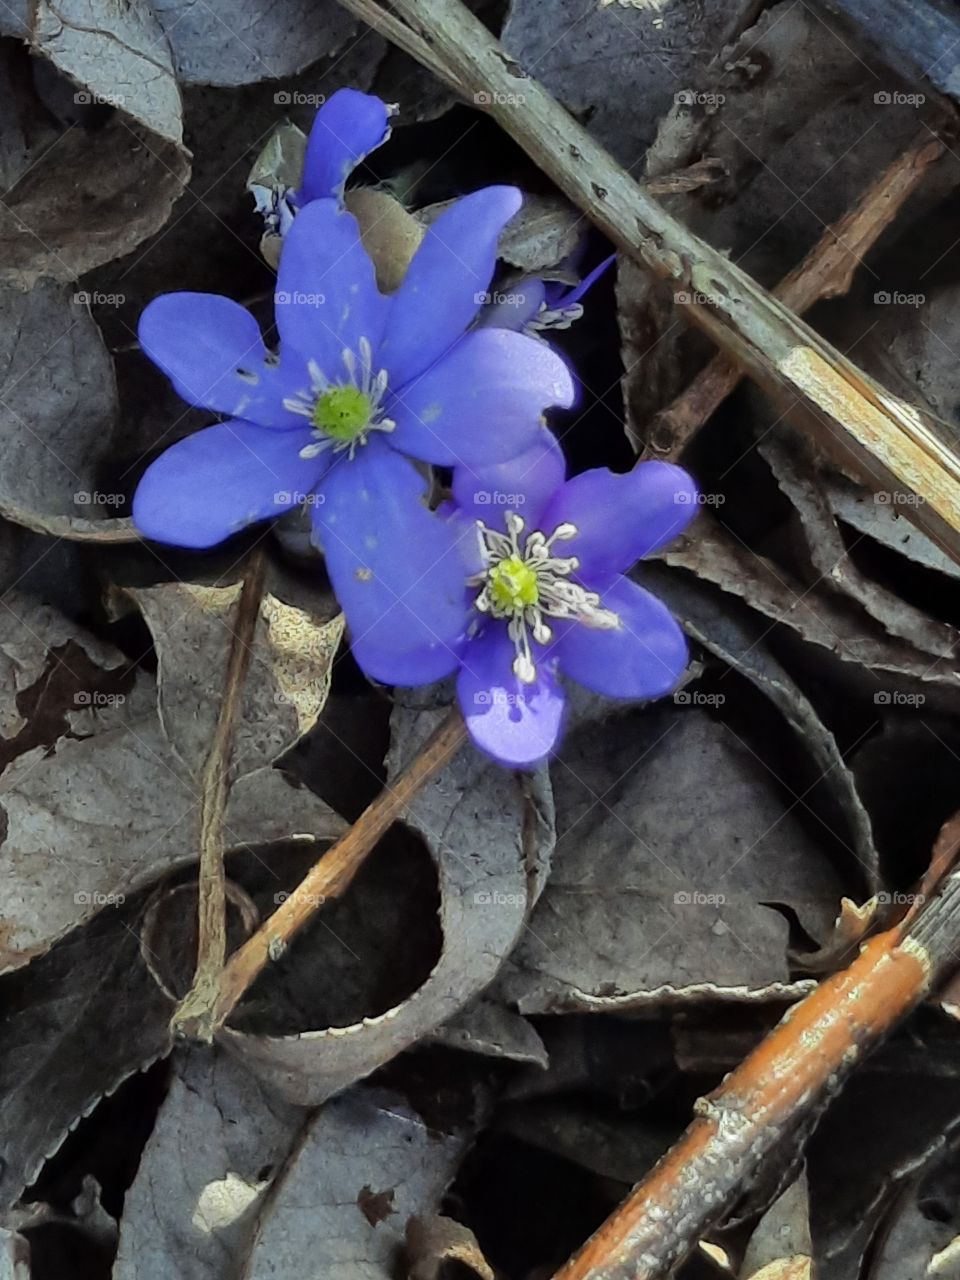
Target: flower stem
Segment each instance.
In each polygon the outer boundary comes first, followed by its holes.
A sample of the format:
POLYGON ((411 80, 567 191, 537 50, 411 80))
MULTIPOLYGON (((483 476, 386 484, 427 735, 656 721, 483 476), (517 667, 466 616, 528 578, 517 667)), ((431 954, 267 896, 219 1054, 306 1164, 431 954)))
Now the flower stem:
POLYGON ((456 754, 466 738, 466 728, 458 708, 448 714, 415 757, 374 800, 350 829, 323 854, 299 885, 247 941, 231 957, 216 977, 216 984, 205 991, 203 1001, 195 1000, 188 1016, 178 1018, 176 1028, 180 1033, 208 1042, 270 960, 281 953, 322 904, 344 893, 385 831, 392 825, 415 795, 456 754))
POLYGON ((246 570, 236 612, 232 640, 217 723, 204 767, 201 782, 198 895, 198 953, 193 985, 173 1016, 171 1027, 175 1033, 193 1018, 196 1009, 205 1007, 214 992, 226 958, 226 887, 224 867, 224 820, 229 794, 229 772, 237 720, 252 653, 254 636, 264 587, 266 562, 262 547, 253 551, 246 570))

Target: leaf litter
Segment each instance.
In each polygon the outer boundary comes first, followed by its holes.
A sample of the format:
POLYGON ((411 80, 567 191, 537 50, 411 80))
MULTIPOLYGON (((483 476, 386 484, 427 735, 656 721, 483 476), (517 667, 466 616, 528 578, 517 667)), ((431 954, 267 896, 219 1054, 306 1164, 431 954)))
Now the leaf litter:
MULTIPOLYGON (((360 874, 272 959, 209 1045, 174 1040, 170 1016, 194 977, 200 816, 251 555, 269 561, 234 719, 222 819, 230 951, 274 912, 381 788, 395 789, 452 700, 446 685, 421 698, 362 680, 316 552, 296 527, 241 535, 219 554, 191 555, 137 541, 128 516, 136 481, 160 449, 211 420, 173 395, 137 349, 138 313, 159 291, 223 291, 258 311, 273 287, 245 177, 274 129, 309 131, 315 108, 342 85, 379 91, 399 106, 392 137, 351 178, 351 208, 373 210, 365 244, 396 196, 406 208, 402 266, 422 232, 455 198, 485 183, 517 182, 526 202, 500 239, 498 290, 538 276, 571 287, 610 251, 589 223, 487 117, 333 2, 195 6, 158 0, 134 6, 9 6, 0 22, 0 273, 1 546, 0 685, 0 1027, 0 1275, 18 1280, 183 1276, 189 1280, 292 1280, 305 1272, 356 1278, 549 1275, 639 1178, 681 1132, 691 1105, 793 1004, 908 904, 939 826, 956 805, 958 567, 902 506, 802 439, 763 391, 741 387, 704 425, 685 454, 708 510, 636 573, 684 624, 695 659, 673 700, 633 708, 574 698, 564 744, 548 767, 510 774, 465 746, 411 798, 360 874), (516 1171, 543 1195, 503 1199, 516 1171)), ((506 46, 677 217, 771 288, 916 135, 941 128, 946 101, 836 14, 803 6, 513 1, 475 6, 506 46)), ((680 1275, 779 1276, 948 1276, 956 1263, 956 1025, 949 996, 919 1010, 870 1073, 856 1075, 818 1122, 803 1176, 784 1150, 779 1200, 700 1248, 680 1275)), ((809 320, 956 445, 956 158, 947 154, 856 271, 848 295, 815 308, 809 320)), ((651 423, 713 352, 682 321, 694 305, 623 259, 587 295, 584 318, 550 337, 579 371, 580 403, 555 422, 572 470, 629 466, 651 423)))

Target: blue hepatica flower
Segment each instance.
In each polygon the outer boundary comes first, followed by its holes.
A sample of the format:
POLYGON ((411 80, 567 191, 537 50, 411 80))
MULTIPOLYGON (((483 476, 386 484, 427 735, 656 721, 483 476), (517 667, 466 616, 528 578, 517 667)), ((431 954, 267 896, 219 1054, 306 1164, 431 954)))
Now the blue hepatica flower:
POLYGON ((460 560, 461 597, 445 594, 441 611, 430 570, 400 589, 383 590, 376 555, 362 558, 368 573, 355 590, 346 611, 358 662, 375 678, 394 684, 415 684, 456 672, 459 702, 474 742, 504 765, 527 768, 545 759, 560 735, 564 706, 562 675, 600 694, 621 699, 651 699, 672 691, 687 665, 688 651, 682 630, 661 602, 623 575, 636 561, 679 535, 698 509, 693 479, 678 466, 649 461, 622 475, 598 468, 566 481, 563 453, 545 429, 533 447, 507 464, 455 468, 453 484, 454 514, 425 531, 432 547, 421 547, 421 564, 431 564, 446 587, 454 575, 451 566, 460 560), (433 619, 432 638, 420 651, 408 647, 399 657, 392 645, 397 623, 405 614, 433 619))
POLYGON ((479 320, 480 325, 514 329, 535 336, 546 330, 567 328, 583 314, 582 298, 617 258, 615 254, 606 258, 574 287, 536 277, 525 277, 509 288, 492 295, 492 301, 484 308, 479 320))
POLYGON ((274 517, 305 503, 311 506, 336 589, 356 536, 384 540, 412 566, 418 557, 407 550, 429 515, 419 498, 424 483, 407 457, 446 466, 483 465, 514 456, 535 441, 545 407, 572 404, 575 389, 565 363, 542 342, 501 328, 468 331, 493 272, 499 231, 520 205, 519 191, 491 186, 455 202, 427 231, 398 290, 389 296, 380 294, 354 218, 331 199, 313 200, 299 212, 284 242, 274 303, 280 351, 268 352, 256 321, 244 307, 218 294, 176 293, 160 296, 145 308, 138 330, 142 349, 170 378, 184 400, 229 418, 173 445, 146 470, 133 499, 133 521, 148 538, 191 548, 209 548, 250 523, 274 517), (379 494, 375 529, 367 529, 360 513, 379 494), (318 518, 329 499, 336 523, 318 518))

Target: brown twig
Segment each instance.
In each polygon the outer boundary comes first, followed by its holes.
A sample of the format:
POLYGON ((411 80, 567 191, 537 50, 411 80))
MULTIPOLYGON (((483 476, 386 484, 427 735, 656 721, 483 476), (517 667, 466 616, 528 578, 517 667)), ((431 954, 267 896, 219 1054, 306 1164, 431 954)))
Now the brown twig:
MULTIPOLYGON (((794 311, 802 315, 819 300, 845 295, 864 256, 895 218, 911 194, 921 185, 930 167, 946 152, 941 140, 926 136, 904 151, 862 195, 855 206, 826 230, 801 263, 780 282, 773 294, 794 311)), ((708 363, 676 399, 652 419, 647 439, 646 456, 677 460, 706 421, 740 382, 744 370, 719 353, 708 363)))
POLYGON ((232 640, 225 676, 217 723, 206 759, 201 782, 198 894, 198 954, 192 988, 174 1014, 170 1028, 176 1033, 193 1020, 197 1009, 206 1008, 214 992, 226 958, 226 886, 224 866, 224 821, 229 795, 229 774, 237 720, 251 658, 255 631, 263 593, 266 563, 262 548, 257 548, 252 555, 245 573, 235 616, 232 640))
MULTIPOLYGON (((735 265, 673 218, 506 52, 460 0, 391 0, 391 9, 430 50, 432 56, 500 125, 621 250, 679 291, 696 294, 706 301, 684 308, 684 314, 707 333, 719 347, 785 403, 787 411, 869 487, 890 492, 903 501, 906 514, 960 562, 960 460, 913 407, 896 400, 735 265)), ((340 0, 352 12, 357 0, 340 0)))
MULTIPOLYGON (((665 1155, 625 1201, 557 1275, 555 1280, 660 1280, 674 1269, 710 1227, 720 1221, 754 1178, 763 1162, 819 1102, 833 1093, 869 1051, 958 964, 956 945, 960 929, 960 869, 945 876, 938 895, 919 904, 895 927, 871 939, 848 969, 824 981, 812 994, 790 1010, 776 1028, 712 1094, 695 1105, 696 1117, 675 1146, 665 1155)), ((943 826, 934 849, 933 866, 953 866, 960 848, 960 812, 943 826)))
POLYGON ((190 1017, 179 1020, 179 1032, 208 1042, 271 958, 276 957, 325 902, 344 893, 384 832, 397 820, 416 793, 456 754, 466 738, 466 727, 458 710, 452 710, 412 761, 397 776, 393 782, 381 792, 345 834, 318 861, 303 880, 257 931, 234 953, 217 977, 216 987, 208 990, 204 1001, 195 1003, 190 1017))

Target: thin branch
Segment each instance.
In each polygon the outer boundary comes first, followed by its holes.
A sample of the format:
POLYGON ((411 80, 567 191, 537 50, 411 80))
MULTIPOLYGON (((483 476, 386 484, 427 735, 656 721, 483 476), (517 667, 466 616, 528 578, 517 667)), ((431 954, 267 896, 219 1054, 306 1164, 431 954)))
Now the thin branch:
MULTIPOLYGON (((960 460, 915 408, 892 397, 741 270, 669 215, 498 43, 460 0, 392 0, 391 6, 449 74, 525 149, 537 165, 625 252, 653 274, 705 301, 684 308, 684 314, 710 336, 719 347, 785 403, 787 412, 871 488, 901 496, 907 515, 960 562, 960 460)), ((352 12, 358 0, 340 0, 352 12)))
MULTIPOLYGON (((823 1099, 830 1096, 869 1052, 960 962, 955 946, 960 932, 960 869, 948 872, 937 895, 915 906, 899 925, 869 940, 850 967, 823 982, 810 996, 789 1010, 782 1021, 714 1093, 695 1105, 696 1118, 674 1146, 585 1245, 557 1274, 555 1280, 659 1280, 671 1273, 709 1228, 723 1219, 775 1149, 823 1099)), ((941 828, 931 864, 941 870, 955 864, 960 846, 960 812, 941 828)))
MULTIPOLYGON (((862 259, 895 218, 909 197, 920 187, 930 167, 946 153, 944 143, 926 135, 894 160, 881 176, 865 190, 856 205, 824 233, 799 266, 787 275, 774 291, 776 297, 798 314, 803 314, 818 301, 847 293, 862 259)), ((706 421, 740 382, 744 371, 723 355, 716 355, 671 404, 653 417, 648 434, 646 456, 677 460, 706 421)))
POLYGON ((416 756, 374 800, 350 829, 328 849, 299 885, 247 941, 231 957, 202 1002, 195 1002, 189 1017, 179 1019, 178 1031, 206 1042, 226 1019, 271 958, 276 958, 325 902, 339 896, 346 890, 385 831, 397 820, 415 795, 458 752, 466 737, 466 728, 458 710, 452 710, 416 756))
POLYGON ((229 775, 235 735, 263 592, 266 564, 262 547, 253 552, 245 574, 235 616, 232 642, 227 665, 217 723, 204 767, 201 784, 198 897, 198 954, 193 986, 173 1016, 171 1027, 175 1033, 192 1020, 197 1009, 206 1007, 215 991, 226 957, 226 886, 224 866, 224 821, 229 795, 229 775))

